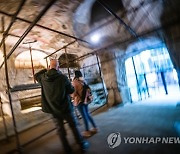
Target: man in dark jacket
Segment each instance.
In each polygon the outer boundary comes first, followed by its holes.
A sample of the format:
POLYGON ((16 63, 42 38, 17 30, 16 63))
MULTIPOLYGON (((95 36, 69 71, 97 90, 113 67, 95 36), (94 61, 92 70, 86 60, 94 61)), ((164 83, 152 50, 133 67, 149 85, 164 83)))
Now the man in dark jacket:
POLYGON ((69 95, 73 93, 74 89, 67 77, 60 72, 59 69, 59 65, 58 60, 54 59, 50 61, 50 69, 48 70, 44 69, 35 74, 35 78, 41 85, 42 105, 42 111, 48 113, 52 114, 56 121, 58 129, 58 132, 66 153, 70 154, 72 150, 71 149, 68 143, 66 136, 66 132, 64 126, 64 120, 66 120, 69 124, 70 128, 71 128, 75 138, 78 143, 81 147, 82 150, 85 150, 88 146, 88 142, 84 141, 77 127, 72 110, 71 99, 69 95))

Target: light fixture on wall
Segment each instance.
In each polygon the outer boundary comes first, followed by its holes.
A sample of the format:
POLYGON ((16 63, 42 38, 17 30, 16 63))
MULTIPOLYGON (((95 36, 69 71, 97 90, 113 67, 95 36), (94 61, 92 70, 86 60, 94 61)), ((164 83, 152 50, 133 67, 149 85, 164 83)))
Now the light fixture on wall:
POLYGON ((95 44, 99 42, 100 38, 100 34, 96 33, 94 34, 90 37, 91 41, 91 42, 95 44))

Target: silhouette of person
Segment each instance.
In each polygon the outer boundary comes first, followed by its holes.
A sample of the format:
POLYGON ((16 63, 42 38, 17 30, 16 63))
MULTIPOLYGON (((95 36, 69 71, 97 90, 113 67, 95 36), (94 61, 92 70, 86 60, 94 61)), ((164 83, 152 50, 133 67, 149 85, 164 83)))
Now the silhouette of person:
POLYGON ((62 74, 59 70, 59 64, 58 60, 54 59, 53 58, 50 62, 50 66, 49 70, 45 69, 42 70, 35 74, 35 79, 41 84, 42 104, 42 111, 48 113, 52 114, 55 120, 57 128, 58 128, 58 134, 62 142, 65 152, 68 154, 72 153, 72 150, 70 146, 66 137, 66 131, 64 125, 64 121, 65 119, 68 123, 72 131, 77 142, 80 146, 82 150, 86 150, 88 148, 89 144, 88 142, 84 140, 79 131, 76 124, 73 113, 72 108, 71 98, 70 98, 69 94, 72 94, 74 92, 74 88, 66 76, 62 74))
POLYGON ((75 90, 73 94, 72 95, 73 101, 74 99, 73 105, 77 107, 82 116, 85 126, 85 131, 81 134, 85 137, 90 137, 93 133, 97 133, 98 131, 98 129, 93 119, 88 110, 88 105, 85 100, 87 100, 86 96, 87 95, 83 96, 83 87, 85 83, 87 85, 83 79, 82 74, 79 70, 76 70, 75 72, 75 76, 72 82, 73 87, 74 85, 75 90), (93 127, 90 131, 89 125, 89 121, 92 125, 93 127))

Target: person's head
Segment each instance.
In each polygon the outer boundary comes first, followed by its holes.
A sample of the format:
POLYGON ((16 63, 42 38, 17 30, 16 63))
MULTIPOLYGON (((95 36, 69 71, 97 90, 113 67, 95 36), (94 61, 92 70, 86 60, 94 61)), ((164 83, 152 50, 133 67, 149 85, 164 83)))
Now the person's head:
POLYGON ((82 77, 82 73, 78 70, 76 70, 75 73, 75 78, 79 78, 82 77))
POLYGON ((54 69, 58 70, 59 68, 59 63, 57 59, 51 59, 50 62, 50 69, 54 68, 54 69))

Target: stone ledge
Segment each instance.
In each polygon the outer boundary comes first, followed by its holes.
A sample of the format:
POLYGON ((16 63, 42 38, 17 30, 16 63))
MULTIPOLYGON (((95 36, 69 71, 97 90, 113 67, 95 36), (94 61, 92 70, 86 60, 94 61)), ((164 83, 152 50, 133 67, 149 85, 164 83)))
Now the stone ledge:
MULTIPOLYGON (((21 114, 19 114, 15 116, 17 128, 18 132, 21 132, 34 126, 41 123, 42 122, 47 120, 51 118, 52 117, 48 114, 44 113, 39 109, 35 108, 37 109, 27 109, 29 110, 29 111, 26 110, 22 111, 21 114), (30 110, 31 110, 31 112, 29 112, 30 110)), ((6 124, 7 126, 8 136, 10 136, 14 135, 14 132, 12 118, 8 116, 5 116, 6 124)), ((5 133, 3 122, 0 118, 0 140, 2 140, 6 138, 5 133)))

